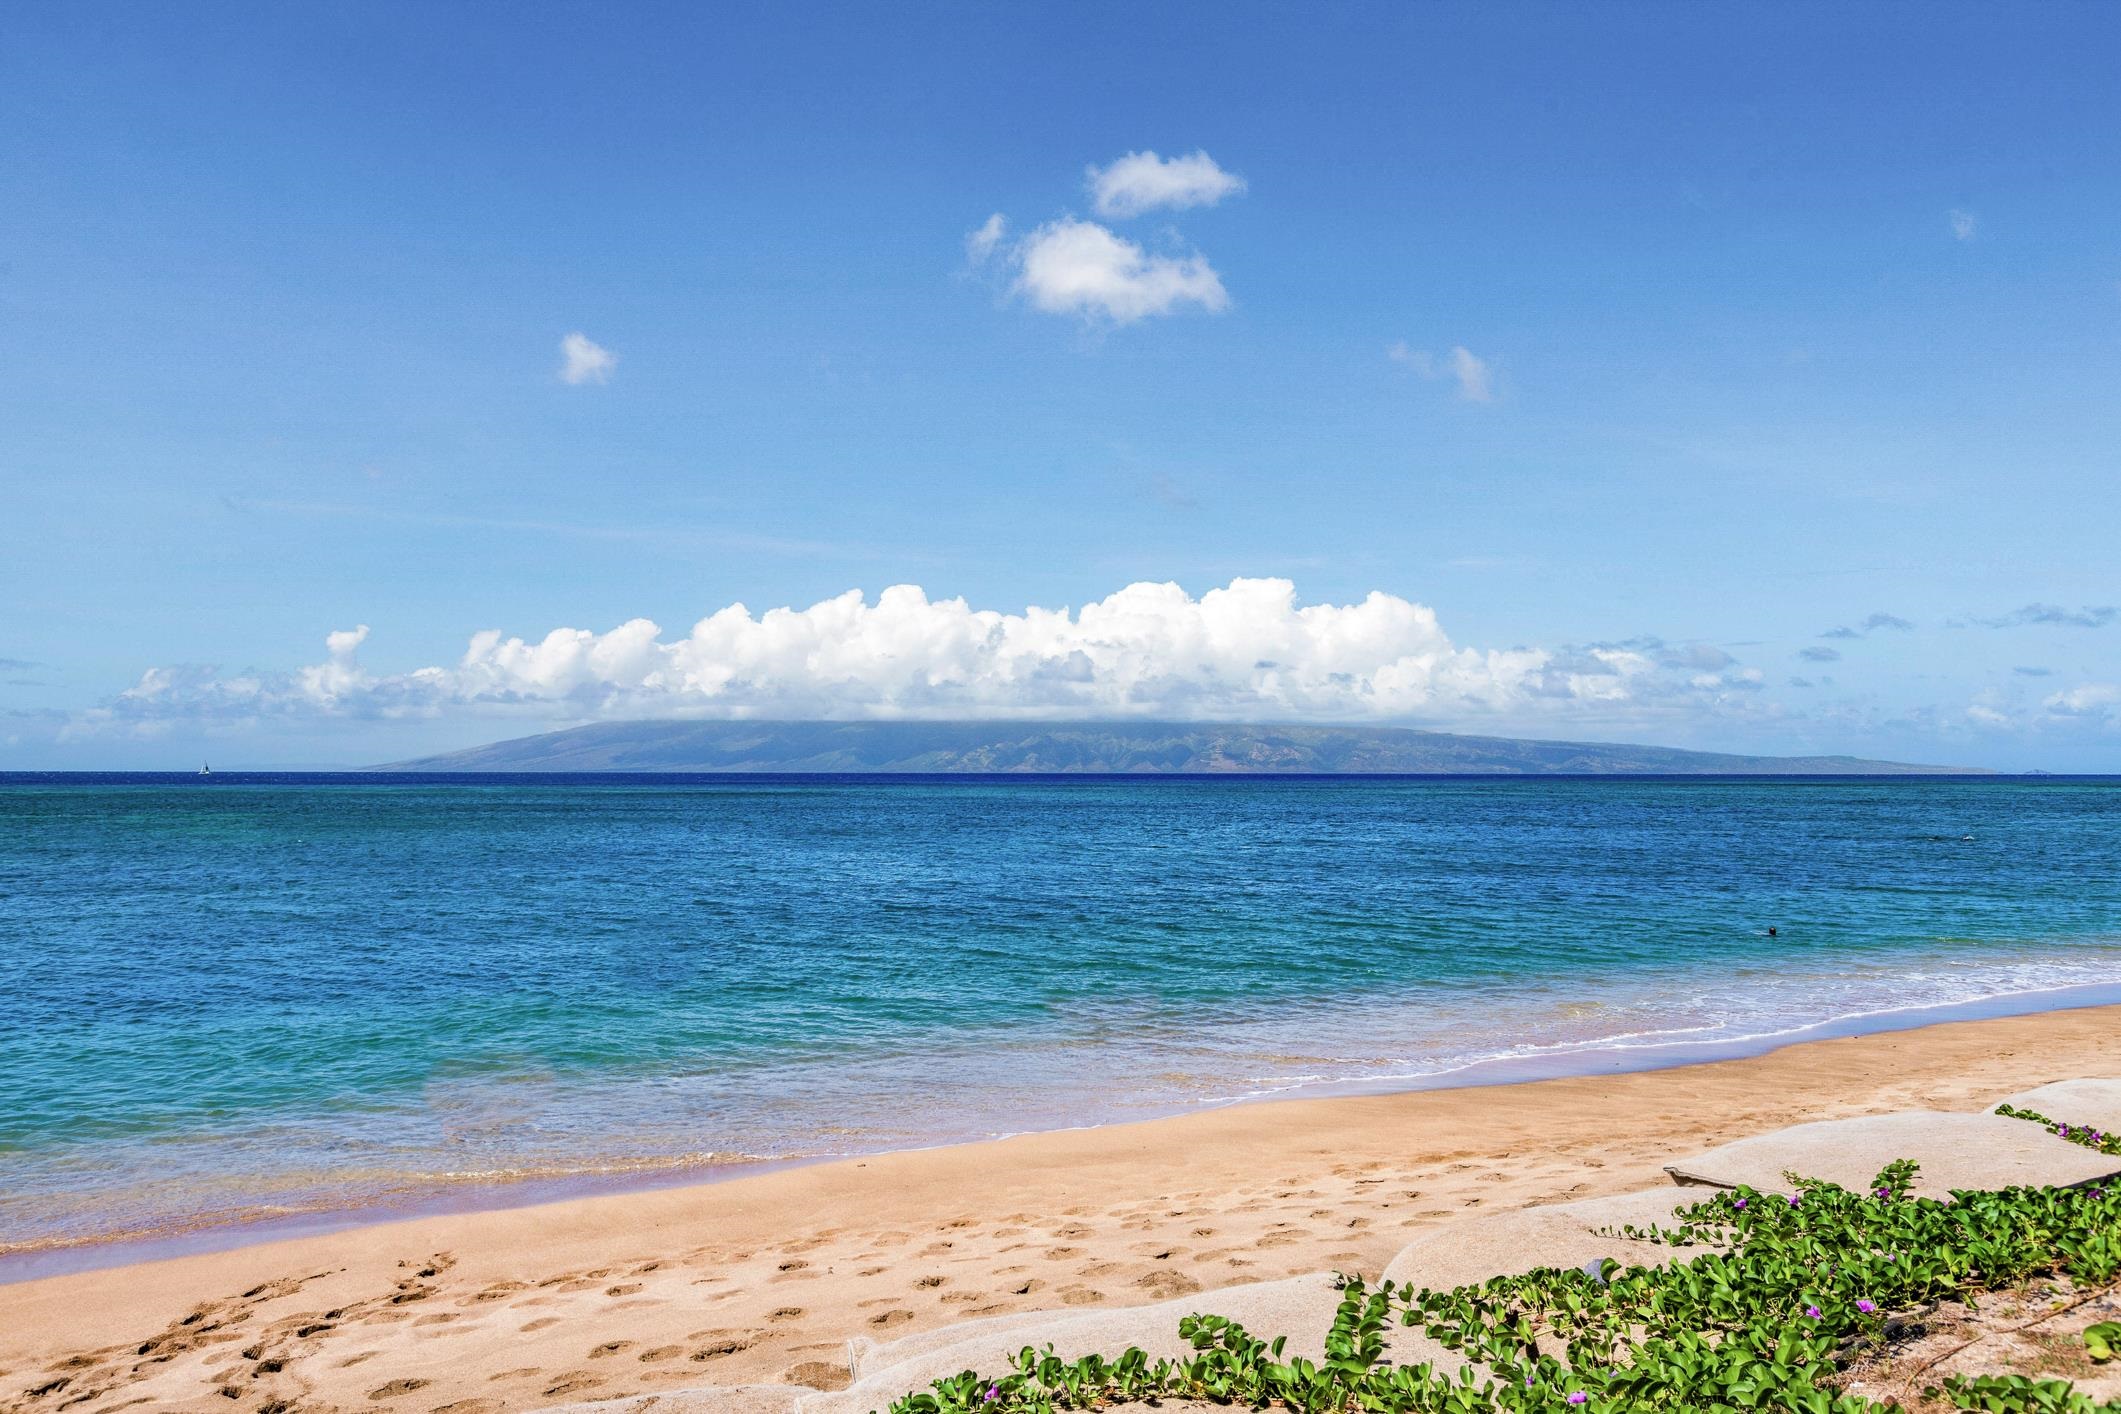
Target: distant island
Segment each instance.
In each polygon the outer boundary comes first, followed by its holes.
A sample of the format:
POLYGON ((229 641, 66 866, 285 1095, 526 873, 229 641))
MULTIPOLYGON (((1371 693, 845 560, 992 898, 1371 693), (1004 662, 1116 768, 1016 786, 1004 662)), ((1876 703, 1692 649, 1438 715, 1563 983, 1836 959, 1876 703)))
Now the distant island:
POLYGON ((824 722, 636 721, 593 724, 372 768, 400 772, 596 772, 1229 774, 1838 775, 1988 774, 1978 769, 1899 763, 1844 756, 1754 756, 1621 744, 1541 741, 1454 734, 1408 728, 1139 722, 824 722))

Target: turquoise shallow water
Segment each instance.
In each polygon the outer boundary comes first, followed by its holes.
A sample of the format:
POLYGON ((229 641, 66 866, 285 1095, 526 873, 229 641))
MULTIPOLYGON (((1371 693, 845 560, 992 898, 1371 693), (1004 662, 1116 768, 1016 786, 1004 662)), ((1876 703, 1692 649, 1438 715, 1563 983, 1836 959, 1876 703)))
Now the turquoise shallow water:
POLYGON ((638 1176, 727 1161, 848 1153, 1149 1115, 1309 1087, 1435 1084, 1496 1061, 1555 1071, 1753 1045, 1824 1022, 2121 979, 2121 784, 2113 781, 1155 780, 420 780, 416 779, 0 780, 0 1251, 350 1207, 521 1179, 638 1176))

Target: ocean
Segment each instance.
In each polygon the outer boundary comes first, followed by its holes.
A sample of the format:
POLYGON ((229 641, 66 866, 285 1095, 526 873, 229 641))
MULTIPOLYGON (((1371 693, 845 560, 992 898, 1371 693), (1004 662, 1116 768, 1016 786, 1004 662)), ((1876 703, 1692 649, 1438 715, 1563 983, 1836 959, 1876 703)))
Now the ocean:
POLYGON ((1250 1098, 1422 1086, 1665 1064, 1952 1015, 2121 999, 2121 781, 2076 779, 1037 778, 220 776, 0 777, 0 1254, 0 1276, 50 1269, 54 1249, 190 1234, 275 1232, 302 1218, 508 1201, 797 1160, 1149 1117, 1250 1098))

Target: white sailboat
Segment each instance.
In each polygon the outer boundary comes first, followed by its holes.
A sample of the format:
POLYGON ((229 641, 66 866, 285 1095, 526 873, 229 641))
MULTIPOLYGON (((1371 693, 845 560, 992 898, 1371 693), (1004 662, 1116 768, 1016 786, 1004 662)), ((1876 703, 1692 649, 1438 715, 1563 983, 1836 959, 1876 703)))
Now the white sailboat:
POLYGON ((202 777, 211 775, 210 765, 202 760, 202 765, 197 775, 202 777))

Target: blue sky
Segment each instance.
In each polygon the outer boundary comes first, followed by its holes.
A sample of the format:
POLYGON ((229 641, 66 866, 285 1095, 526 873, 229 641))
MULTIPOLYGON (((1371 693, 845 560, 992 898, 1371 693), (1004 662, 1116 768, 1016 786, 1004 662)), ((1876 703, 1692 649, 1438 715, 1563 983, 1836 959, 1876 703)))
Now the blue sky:
POLYGON ((2121 770, 2121 491, 2121 116, 2110 79, 2121 14, 2094 6, 279 6, 37 5, 11 10, 0 75, 0 768, 364 763, 611 715, 1134 715, 1371 721, 1769 752, 1832 751, 2023 768, 2121 770))

